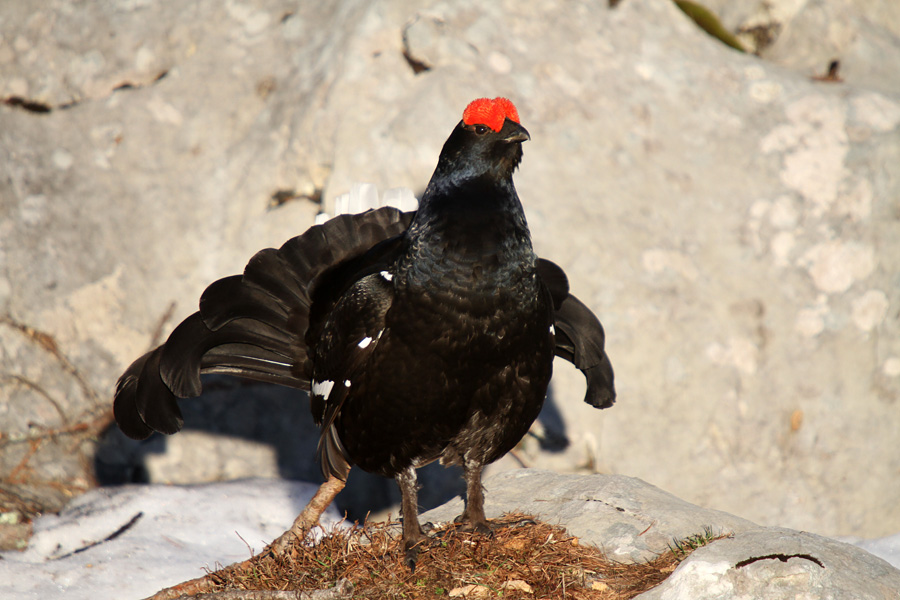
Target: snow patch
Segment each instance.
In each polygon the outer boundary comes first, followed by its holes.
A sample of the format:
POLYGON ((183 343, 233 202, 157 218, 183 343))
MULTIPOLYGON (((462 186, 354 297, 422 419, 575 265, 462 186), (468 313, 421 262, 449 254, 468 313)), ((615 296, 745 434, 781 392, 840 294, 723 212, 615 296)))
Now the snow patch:
MULTIPOLYGON (((149 596, 161 589, 205 574, 205 569, 245 560, 290 527, 299 509, 309 501, 317 489, 315 484, 280 480, 252 479, 232 482, 192 486, 138 485, 95 489, 74 500, 58 515, 45 515, 34 522, 35 533, 25 552, 0 552, 0 598, 39 600, 64 597, 68 600, 91 600, 99 598, 141 598, 149 596)), ((342 522, 333 505, 324 515, 322 523, 328 529, 342 522)))

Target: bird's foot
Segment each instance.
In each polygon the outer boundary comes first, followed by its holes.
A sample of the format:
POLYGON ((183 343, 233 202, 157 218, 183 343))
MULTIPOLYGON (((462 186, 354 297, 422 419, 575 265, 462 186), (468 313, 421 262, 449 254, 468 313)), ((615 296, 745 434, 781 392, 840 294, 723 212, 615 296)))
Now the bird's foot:
POLYGON ((500 524, 499 523, 498 528, 520 528, 522 527, 536 525, 538 522, 531 518, 524 518, 513 522, 500 524))
POLYGON ((453 522, 460 525, 460 531, 482 534, 492 536, 494 530, 509 528, 518 528, 538 524, 533 518, 525 518, 510 522, 500 522, 490 523, 486 520, 478 521, 471 521, 463 515, 458 515, 453 522))
POLYGON ((454 519, 454 523, 461 524, 460 531, 469 532, 492 536, 492 529, 486 520, 471 520, 463 514, 454 519))
POLYGON ((411 572, 415 571, 418 556, 423 549, 435 547, 439 546, 444 543, 445 536, 449 533, 450 529, 446 527, 437 527, 431 522, 423 523, 421 527, 423 535, 417 539, 404 542, 404 564, 409 567, 411 572))
POLYGON ((410 570, 410 572, 414 572, 420 551, 428 544, 434 541, 432 537, 424 535, 416 539, 404 541, 404 551, 403 562, 410 570))
POLYGON ((505 522, 497 522, 492 525, 492 530, 512 529, 516 529, 524 527, 536 525, 538 523, 534 519, 526 517, 518 520, 505 522))
POLYGON ((409 568, 411 573, 415 571, 416 564, 419 550, 417 545, 405 549, 404 558, 404 564, 409 568))

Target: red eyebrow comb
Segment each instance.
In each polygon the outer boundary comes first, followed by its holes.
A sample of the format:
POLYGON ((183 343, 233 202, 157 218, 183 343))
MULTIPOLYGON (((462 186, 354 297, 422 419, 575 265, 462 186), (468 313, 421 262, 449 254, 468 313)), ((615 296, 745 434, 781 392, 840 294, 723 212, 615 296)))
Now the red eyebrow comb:
POLYGON ((499 132, 507 118, 519 124, 519 118, 517 110, 513 103, 508 98, 498 97, 493 99, 485 98, 480 98, 473 101, 465 108, 463 115, 463 122, 467 125, 474 125, 478 124, 486 126, 495 132, 499 132))

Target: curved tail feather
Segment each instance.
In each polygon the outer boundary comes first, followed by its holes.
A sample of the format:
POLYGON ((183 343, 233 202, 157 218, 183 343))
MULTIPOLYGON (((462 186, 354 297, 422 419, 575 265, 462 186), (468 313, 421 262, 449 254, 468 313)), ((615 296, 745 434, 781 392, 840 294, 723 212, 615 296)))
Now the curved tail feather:
POLYGON ((145 439, 153 433, 152 429, 147 426, 137 409, 136 399, 139 376, 151 353, 142 356, 132 363, 118 381, 113 408, 115 419, 120 429, 129 437, 140 440, 145 439))
POLYGON ((600 322, 590 309, 569 292, 567 276, 561 267, 546 259, 538 259, 537 264, 538 273, 549 291, 553 301, 556 345, 555 354, 573 364, 585 375, 587 386, 585 402, 597 408, 606 408, 612 406, 615 400, 614 375, 611 363, 605 352, 605 333, 600 322))
MULTIPOLYGON (((292 354, 297 348, 289 333, 272 326, 260 319, 248 318, 235 319, 214 330, 208 329, 198 311, 184 320, 172 333, 163 347, 159 363, 159 374, 170 390, 178 397, 193 397, 202 393, 201 374, 218 373, 231 373, 257 379, 256 375, 285 375, 291 379, 292 354)), ((308 386, 308 379, 300 376, 292 387, 308 386)))
POLYGON ((608 408, 615 403, 614 373, 611 363, 605 351, 605 333, 600 322, 590 309, 574 296, 569 294, 555 314, 556 340, 556 354, 574 364, 585 376, 587 383, 585 402, 597 408, 608 408))
POLYGON ((176 399, 197 396, 202 392, 201 374, 222 373, 298 388, 309 387, 312 366, 306 339, 310 326, 313 290, 319 277, 340 269, 346 262, 357 260, 374 246, 407 230, 414 213, 404 213, 392 208, 383 208, 356 215, 344 215, 309 229, 306 233, 287 241, 280 249, 264 249, 252 257, 243 274, 224 278, 210 285, 200 298, 200 310, 187 318, 173 331, 166 343, 136 360, 118 380, 113 412, 122 431, 131 438, 144 439, 154 431, 170 434, 180 430, 184 422, 176 399))
POLYGON ((175 396, 162 380, 159 373, 159 363, 163 348, 161 346, 137 359, 119 380, 114 401, 114 415, 121 430, 127 435, 135 439, 146 439, 155 431, 166 433, 175 433, 181 429, 184 421, 175 396))

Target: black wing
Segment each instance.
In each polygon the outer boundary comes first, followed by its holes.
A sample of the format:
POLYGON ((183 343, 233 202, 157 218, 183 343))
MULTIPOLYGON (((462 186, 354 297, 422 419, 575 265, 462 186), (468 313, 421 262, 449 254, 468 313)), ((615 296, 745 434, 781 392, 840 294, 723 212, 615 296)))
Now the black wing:
POLYGON ((317 291, 349 288, 353 281, 366 273, 397 237, 407 229, 415 213, 404 213, 392 208, 384 208, 356 215, 339 216, 288 241, 279 249, 263 249, 250 260, 243 275, 228 277, 212 283, 202 295, 199 310, 179 325, 164 344, 135 361, 119 379, 115 396, 114 411, 118 425, 129 437, 144 439, 154 431, 173 434, 181 429, 183 421, 176 399, 197 396, 202 392, 200 374, 223 373, 304 389, 309 386, 312 373, 312 358, 309 345, 321 328, 321 315, 327 315, 327 309, 318 308, 335 302, 340 293, 317 291))
POLYGON ((587 385, 584 401, 597 408, 608 408, 615 403, 614 373, 611 363, 605 351, 605 334, 601 323, 588 307, 568 292, 568 282, 564 272, 559 266, 545 259, 538 259, 538 274, 549 290, 554 304, 554 320, 556 344, 555 354, 560 357, 573 363, 585 376, 587 385))
POLYGON ((346 480, 351 465, 349 457, 338 434, 335 423, 350 392, 360 392, 365 396, 363 376, 385 332, 387 311, 392 307, 394 295, 390 265, 386 264, 379 272, 357 279, 355 284, 344 292, 329 312, 314 350, 315 359, 311 387, 311 408, 314 418, 322 429, 317 454, 323 474, 336 476, 346 480))

